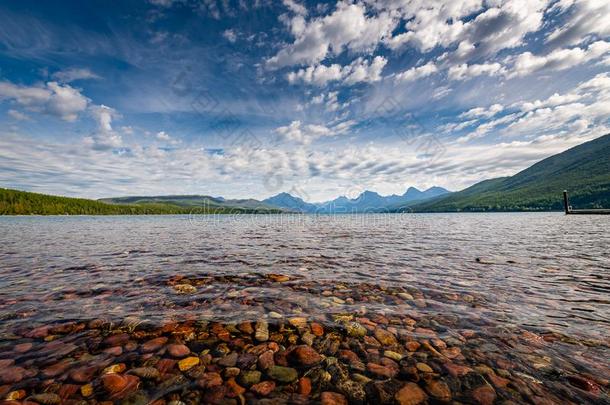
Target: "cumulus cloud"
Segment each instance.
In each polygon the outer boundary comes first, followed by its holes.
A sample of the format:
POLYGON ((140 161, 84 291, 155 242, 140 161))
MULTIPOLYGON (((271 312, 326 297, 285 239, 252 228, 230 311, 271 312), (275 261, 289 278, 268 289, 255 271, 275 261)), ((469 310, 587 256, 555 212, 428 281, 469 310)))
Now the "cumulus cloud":
POLYGON ((313 97, 305 106, 316 105, 320 105, 324 107, 325 111, 330 112, 334 112, 347 107, 349 105, 349 101, 343 103, 339 102, 338 96, 340 92, 336 91, 331 91, 326 93, 322 93, 318 95, 313 97))
POLYGON ((335 10, 327 16, 313 18, 306 22, 303 18, 291 20, 291 24, 299 24, 296 28, 291 25, 291 31, 295 37, 294 42, 283 48, 274 56, 266 60, 266 66, 273 69, 287 66, 308 64, 313 65, 319 63, 329 55, 338 55, 346 49, 355 52, 372 51, 378 46, 381 40, 390 35, 397 23, 396 19, 389 13, 384 11, 372 16, 368 15, 364 4, 350 4, 346 2, 338 2, 335 10))
MULTIPOLYGON (((465 142, 482 137, 493 131, 497 135, 510 137, 573 136, 585 136, 589 134, 596 133, 600 135, 609 131, 608 124, 610 117, 610 74, 602 73, 578 85, 575 89, 562 94, 556 93, 542 100, 525 101, 511 105, 508 109, 514 111, 506 115, 489 121, 483 122, 472 132, 458 139, 458 142, 465 142)), ((461 118, 482 117, 491 118, 506 109, 498 104, 485 108, 480 106, 460 115, 461 118)))
POLYGON ((70 69, 61 70, 52 74, 52 78, 62 83, 69 83, 77 80, 96 79, 102 78, 90 70, 86 68, 68 68, 70 69))
POLYGON ((338 64, 334 64, 327 66, 322 64, 301 69, 297 71, 288 73, 287 80, 291 83, 304 82, 302 83, 313 84, 319 86, 324 86, 330 82, 339 81, 349 85, 364 82, 375 82, 381 80, 381 76, 383 69, 387 63, 387 59, 381 56, 377 56, 371 60, 367 60, 361 57, 358 58, 348 65, 342 66, 338 64))
POLYGON ((304 16, 308 14, 306 7, 299 3, 293 0, 283 0, 282 2, 284 5, 286 7, 291 11, 296 14, 304 16))
POLYGON ((407 70, 399 73, 395 75, 395 80, 403 82, 411 81, 426 77, 436 73, 438 69, 434 62, 431 61, 426 64, 418 67, 414 67, 407 70))
POLYGON ((569 49, 561 49, 555 50, 546 55, 535 55, 530 52, 526 52, 519 55, 514 58, 513 66, 509 74, 509 77, 525 76, 537 72, 545 70, 551 71, 568 69, 578 65, 592 61, 610 53, 610 42, 602 41, 598 41, 589 45, 586 49, 577 47, 569 49))
POLYGON ((553 47, 560 47, 579 44, 593 35, 600 37, 605 37, 610 36, 610 3, 605 0, 560 0, 554 5, 553 9, 559 11, 562 17, 568 20, 549 33, 546 39, 547 45, 553 47))
POLYGON ((523 43, 524 38, 528 33, 537 31, 542 25, 544 12, 549 2, 545 0, 537 0, 529 1, 523 0, 500 2, 484 2, 480 0, 468 0, 428 2, 424 0, 408 1, 370 1, 371 4, 378 9, 383 9, 399 13, 405 23, 405 31, 384 39, 386 44, 393 49, 399 49, 407 45, 413 46, 426 53, 437 46, 446 48, 458 43, 457 51, 452 55, 453 59, 462 60, 495 53, 502 49, 517 47, 523 43), (474 19, 468 17, 478 13, 474 19))
POLYGON ((278 127, 275 131, 283 140, 300 144, 307 145, 320 138, 325 137, 330 137, 346 133, 356 122, 348 121, 342 122, 330 127, 324 125, 314 124, 303 125, 300 120, 295 120, 286 126, 278 127))
POLYGON ((189 147, 166 150, 157 148, 132 146, 129 154, 111 154, 77 145, 55 144, 38 140, 23 134, 7 134, 0 130, 0 167, 11 167, 10 178, 5 171, 0 170, 0 179, 3 184, 18 184, 50 193, 97 197, 132 194, 184 193, 185 185, 204 189, 208 192, 229 197, 265 197, 272 192, 262 186, 263 180, 270 171, 281 175, 287 187, 294 183, 303 185, 309 195, 318 196, 321 190, 327 190, 323 199, 336 197, 339 184, 353 185, 353 179, 358 179, 370 189, 376 189, 381 184, 395 184, 388 192, 404 192, 405 181, 415 184, 433 184, 458 189, 485 178, 510 175, 549 155, 557 153, 591 138, 596 134, 581 136, 554 136, 524 141, 499 142, 483 145, 459 145, 447 142, 445 153, 436 160, 424 159, 416 150, 405 145, 348 145, 339 149, 313 150, 297 148, 291 150, 242 148, 220 155, 204 153, 201 149, 189 147), (41 184, 50 188, 40 190, 41 184))
POLYGON ((87 107, 89 99, 82 95, 79 90, 67 85, 62 85, 56 82, 49 82, 42 86, 19 86, 9 82, 0 82, 0 100, 10 100, 31 111, 44 113, 56 116, 66 121, 72 122, 76 120, 80 112, 84 111, 87 107))
POLYGON ((503 74, 505 72, 505 68, 499 63, 488 63, 486 64, 463 64, 452 66, 448 69, 448 77, 452 80, 466 80, 478 76, 484 75, 491 76, 495 76, 503 74))
POLYGON ((471 119, 474 118, 490 118, 504 110, 504 107, 500 104, 496 103, 486 108, 484 107, 479 107, 473 108, 459 115, 459 118, 471 119))
POLYGON ((9 109, 6 113, 14 119, 20 121, 24 121, 29 120, 29 117, 25 114, 19 111, 13 109, 9 109))
POLYGON ((232 43, 235 43, 237 39, 237 35, 235 31, 236 30, 228 29, 224 31, 223 32, 223 37, 232 43))
POLYGON ((92 106, 90 109, 91 114, 97 124, 97 130, 89 137, 85 137, 85 143, 89 145, 96 150, 106 150, 120 147, 123 143, 121 135, 114 130, 112 126, 113 119, 119 116, 116 110, 104 105, 100 105, 98 106, 92 106))

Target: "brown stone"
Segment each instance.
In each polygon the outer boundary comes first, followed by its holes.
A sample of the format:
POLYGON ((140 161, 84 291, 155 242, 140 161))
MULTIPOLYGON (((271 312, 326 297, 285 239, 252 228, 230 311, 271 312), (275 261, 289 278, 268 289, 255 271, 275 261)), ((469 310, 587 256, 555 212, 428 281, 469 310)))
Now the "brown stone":
POLYGON ((274 355, 273 351, 269 350, 261 354, 258 359, 258 367, 262 370, 266 370, 273 366, 274 366, 275 362, 274 361, 274 355))
POLYGON ((190 354, 190 350, 186 345, 180 344, 171 344, 167 346, 168 353, 172 356, 178 358, 184 357, 190 354))
POLYGON ((446 383, 442 381, 438 380, 433 380, 427 383, 426 389, 431 396, 437 400, 446 402, 450 401, 452 396, 451 391, 446 383))
POLYGON ((203 402, 207 404, 216 404, 221 402, 225 396, 226 392, 226 388, 223 384, 219 386, 217 386, 207 389, 203 397, 203 402))
POLYGON ((574 386, 579 388, 585 391, 594 392, 599 392, 600 388, 596 383, 586 378, 580 376, 572 375, 567 377, 568 381, 574 386))
POLYGON ((0 359, 0 369, 6 368, 11 366, 14 365, 14 360, 12 359, 0 359))
POLYGON ((350 364, 352 363, 359 362, 360 360, 357 354, 350 350, 340 350, 339 353, 339 358, 344 361, 350 364))
POLYGON ((202 388, 209 388, 219 386, 223 384, 223 380, 219 373, 215 372, 205 372, 197 381, 197 385, 202 388))
POLYGON ((324 405, 347 405, 348 403, 346 397, 341 394, 335 392, 325 391, 327 392, 322 392, 320 399, 321 399, 321 404, 324 405))
POLYGON ((157 362, 156 367, 162 375, 166 373, 172 369, 176 364, 176 360, 164 358, 157 362))
POLYGON ((321 355, 309 346, 305 345, 301 345, 296 347, 292 353, 292 357, 301 365, 306 366, 311 366, 320 363, 323 359, 321 355))
POLYGON ((416 405, 424 403, 427 401, 427 396, 425 392, 415 383, 409 382, 404 386, 396 393, 395 398, 396 402, 400 405, 416 405))
POLYGON ((496 396, 496 392, 491 386, 487 385, 483 385, 472 390, 471 395, 479 404, 484 405, 491 405, 494 403, 496 396))
POLYGON ((301 377, 298 382, 298 393, 301 395, 305 396, 309 396, 312 390, 312 384, 310 378, 306 377, 301 377))
POLYGON ((33 344, 29 342, 25 343, 23 343, 15 345, 13 349, 15 352, 20 353, 25 353, 29 351, 33 346, 33 344))
POLYGON ((254 332, 254 328, 252 326, 251 322, 242 322, 237 326, 238 330, 246 334, 251 334, 254 332))
POLYGON ((376 328, 374 333, 375 337, 382 345, 387 346, 392 346, 397 344, 398 343, 395 335, 388 331, 384 329, 380 328, 376 328))
POLYGON ((256 394, 260 396, 266 396, 270 394, 275 388, 276 386, 275 382, 271 381, 263 381, 261 382, 256 384, 251 387, 250 390, 256 394))
POLYGON ((0 369, 0 382, 3 383, 7 383, 7 384, 20 382, 24 377, 26 373, 26 370, 20 367, 8 367, 0 369))
POLYGON ((233 397, 241 395, 247 390, 241 386, 236 382, 234 378, 230 378, 226 383, 227 390, 225 395, 233 397))
POLYGON ((168 339, 167 337, 159 337, 150 340, 144 343, 141 347, 141 351, 144 353, 148 353, 157 351, 163 347, 166 343, 168 339))
POLYGON ((103 352, 110 355, 115 356, 119 356, 122 354, 123 350, 121 346, 113 346, 115 347, 110 347, 105 349, 103 352))
POLYGON ((41 326, 32 330, 24 335, 25 337, 32 338, 44 338, 48 336, 50 327, 48 326, 41 326))
POLYGON ((103 344, 106 346, 120 346, 125 344, 129 341, 130 337, 128 334, 124 333, 125 334, 120 334, 109 336, 108 337, 104 339, 103 344))
POLYGON ((72 364, 68 361, 64 360, 64 361, 59 362, 45 368, 42 372, 46 377, 55 377, 61 374, 67 370, 70 366, 72 364))
POLYGON ((442 355, 450 359, 454 359, 461 355, 461 350, 458 346, 454 346, 441 351, 442 355))
POLYGON ((461 377, 473 371, 473 369, 469 367, 456 364, 452 363, 445 363, 444 366, 445 368, 451 376, 456 377, 461 377))
POLYGON ((496 375, 490 372, 487 376, 494 386, 500 388, 506 387, 510 382, 511 381, 507 379, 496 375))
POLYGON ((97 366, 82 366, 77 368, 70 372, 70 378, 76 382, 81 383, 86 383, 90 381, 97 372, 98 368, 97 366))
POLYGON ((79 391, 80 387, 79 385, 73 384, 63 384, 60 388, 58 392, 59 396, 64 400, 70 397, 79 391))
POLYGON ((374 363, 368 363, 366 366, 367 370, 373 374, 378 377, 385 378, 391 378, 395 376, 399 371, 395 368, 374 363))
POLYGON ((127 387, 128 381, 125 377, 119 374, 114 373, 110 374, 104 374, 101 378, 102 384, 107 391, 112 394, 117 393, 121 391, 127 387))
MULTIPOLYGON (((59 395, 52 393, 41 393, 43 394, 39 394, 31 396, 30 399, 34 401, 37 403, 45 405, 54 405, 59 404, 63 401, 59 395)), ((24 404, 28 403, 32 402, 27 400, 22 403, 24 404)))
POLYGON ((320 337, 324 335, 324 330, 323 326, 318 323, 313 322, 310 326, 312 332, 315 336, 320 337))

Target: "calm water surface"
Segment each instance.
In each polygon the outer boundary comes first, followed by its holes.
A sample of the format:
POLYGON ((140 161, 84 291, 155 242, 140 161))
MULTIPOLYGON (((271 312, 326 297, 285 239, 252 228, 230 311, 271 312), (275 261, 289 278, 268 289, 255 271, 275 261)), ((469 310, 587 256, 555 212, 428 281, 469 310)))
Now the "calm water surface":
MULTIPOLYGON (((462 329, 476 330, 488 345, 482 351, 503 352, 514 349, 513 361, 524 363, 522 372, 541 380, 549 372, 596 374, 602 382, 609 378, 610 338, 610 216, 567 216, 557 213, 512 213, 508 214, 430 214, 314 216, 240 216, 0 217, 0 339, 10 339, 16 329, 60 321, 110 318, 115 321, 131 317, 152 325, 183 317, 224 321, 254 320, 273 311, 286 317, 300 314, 373 313, 388 315, 410 313, 414 316, 450 319, 446 328, 432 320, 441 337, 450 337, 462 329), (542 336, 554 336, 553 342, 530 352, 506 345, 506 335, 526 331, 542 336), (176 276, 202 280, 192 294, 177 294, 171 281, 176 276), (397 289, 411 294, 415 300, 398 303, 392 299, 397 289), (265 281, 268 274, 288 275, 289 283, 270 283, 265 281)), ((576 391, 574 401, 583 400, 576 391)), ((607 399, 603 391, 599 401, 607 399)))

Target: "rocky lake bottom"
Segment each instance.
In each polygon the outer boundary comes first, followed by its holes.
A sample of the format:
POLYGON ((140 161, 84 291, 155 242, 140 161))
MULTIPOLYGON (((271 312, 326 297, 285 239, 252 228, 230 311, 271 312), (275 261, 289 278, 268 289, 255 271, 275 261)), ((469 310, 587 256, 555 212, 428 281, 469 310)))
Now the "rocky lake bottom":
POLYGON ((589 218, 569 218, 556 214, 498 214, 490 215, 423 215, 316 217, 257 216, 237 218, 142 217, 0 218, 0 236, 0 404, 244 404, 320 403, 325 404, 610 404, 610 260, 604 252, 610 244, 609 224, 589 218))

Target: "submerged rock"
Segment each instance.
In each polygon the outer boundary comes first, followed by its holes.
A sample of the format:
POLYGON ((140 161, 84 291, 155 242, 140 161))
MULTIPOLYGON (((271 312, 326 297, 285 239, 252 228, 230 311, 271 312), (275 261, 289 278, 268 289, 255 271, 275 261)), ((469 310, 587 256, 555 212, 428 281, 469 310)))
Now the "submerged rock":
POLYGON ((258 395, 262 396, 266 396, 270 394, 275 388, 276 386, 275 382, 271 381, 264 381, 253 385, 250 389, 251 391, 258 395))
POLYGON ((320 398, 321 402, 322 405, 347 405, 348 403, 345 397, 341 394, 334 392, 327 391, 322 393, 320 398))
POLYGON ((298 378, 298 374, 296 370, 288 367, 274 365, 267 370, 267 373, 272 379, 282 383, 290 383, 294 381, 298 378))
POLYGON ((186 371, 192 368, 200 363, 200 359, 197 357, 188 357, 178 362, 178 366, 181 371, 186 371))
POLYGON ((267 321, 263 320, 259 320, 256 324, 255 331, 255 339, 259 341, 264 342, 269 340, 269 334, 268 325, 267 321))
POLYGON ((305 345, 295 347, 293 352, 293 356, 300 365, 307 366, 311 366, 319 363, 323 360, 322 356, 309 346, 305 345))
POLYGON ((416 383, 408 383, 396 393, 395 398, 396 402, 400 405, 416 405, 425 403, 427 400, 427 395, 416 383))

